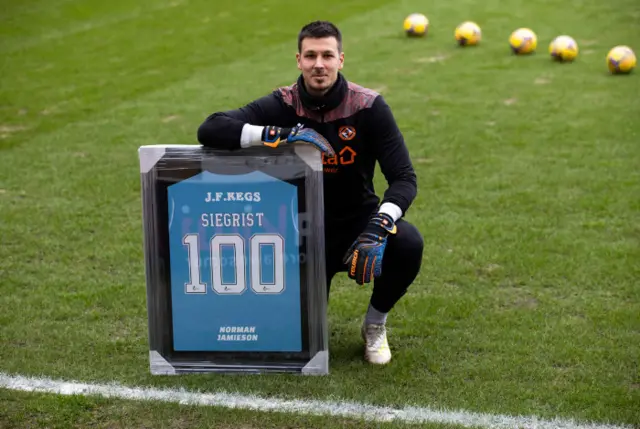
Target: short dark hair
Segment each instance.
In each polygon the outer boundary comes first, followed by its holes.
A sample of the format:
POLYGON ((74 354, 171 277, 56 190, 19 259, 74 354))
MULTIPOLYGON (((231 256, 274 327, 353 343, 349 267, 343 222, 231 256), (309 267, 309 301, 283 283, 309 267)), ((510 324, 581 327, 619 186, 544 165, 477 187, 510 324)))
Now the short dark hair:
POLYGON ((321 38, 332 37, 336 38, 338 45, 338 50, 342 52, 342 36, 340 30, 332 23, 328 21, 314 21, 304 26, 300 31, 298 37, 298 52, 301 52, 302 41, 306 38, 321 38))

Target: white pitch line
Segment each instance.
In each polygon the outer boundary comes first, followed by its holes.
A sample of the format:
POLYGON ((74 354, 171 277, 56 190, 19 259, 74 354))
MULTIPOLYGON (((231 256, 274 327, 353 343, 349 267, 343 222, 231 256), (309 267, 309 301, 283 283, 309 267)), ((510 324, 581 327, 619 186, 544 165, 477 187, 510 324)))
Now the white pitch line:
POLYGON ((353 402, 331 402, 316 400, 287 400, 221 392, 215 393, 190 392, 183 389, 163 389, 122 386, 116 383, 106 384, 90 384, 77 382, 11 375, 0 372, 0 387, 19 391, 71 395, 97 396, 130 400, 158 401, 188 405, 211 406, 240 409, 325 416, 331 416, 380 422, 398 421, 408 423, 438 423, 491 429, 632 429, 633 426, 590 422, 584 423, 566 419, 543 419, 533 416, 517 416, 497 415, 459 411, 440 410, 418 407, 395 408, 376 406, 353 402))

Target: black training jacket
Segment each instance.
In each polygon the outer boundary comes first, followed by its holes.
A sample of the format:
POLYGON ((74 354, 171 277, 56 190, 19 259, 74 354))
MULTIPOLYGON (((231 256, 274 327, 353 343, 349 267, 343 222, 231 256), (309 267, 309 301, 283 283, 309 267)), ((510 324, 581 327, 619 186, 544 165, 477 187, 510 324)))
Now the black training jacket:
POLYGON ((293 127, 299 123, 320 133, 331 143, 337 155, 333 157, 323 157, 325 224, 337 226, 357 217, 367 216, 382 202, 394 202, 405 213, 415 198, 417 191, 417 180, 405 142, 389 107, 381 95, 374 91, 349 82, 339 73, 337 82, 324 97, 313 97, 306 91, 301 75, 293 85, 281 88, 238 109, 211 114, 200 126, 197 134, 198 140, 202 145, 219 149, 240 150, 240 139, 243 126, 247 123, 254 125, 267 126, 293 127), (376 160, 389 185, 381 201, 374 193, 373 178, 376 160))

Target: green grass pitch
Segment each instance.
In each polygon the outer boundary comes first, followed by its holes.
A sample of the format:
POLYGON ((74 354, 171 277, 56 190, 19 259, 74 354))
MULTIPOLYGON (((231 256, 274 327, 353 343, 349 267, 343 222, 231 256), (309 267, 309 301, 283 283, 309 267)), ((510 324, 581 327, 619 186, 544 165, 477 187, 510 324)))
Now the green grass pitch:
MULTIPOLYGON (((331 0, 311 3, 289 0, 214 2, 199 0, 82 1, 76 0, 5 0, 0 21, 0 372, 95 382, 259 394, 298 399, 339 399, 391 406, 416 405, 487 413, 640 425, 640 73, 611 77, 604 56, 614 45, 629 44, 640 55, 640 3, 636 0, 582 0, 562 4, 548 0, 508 0, 423 2, 415 0, 331 0), (210 112, 237 107, 297 78, 295 59, 297 31, 315 18, 332 20, 344 31, 345 77, 382 93, 391 106, 408 145, 418 174, 419 194, 407 218, 421 229, 426 244, 421 275, 388 319, 389 339, 394 357, 388 368, 374 368, 363 363, 359 328, 371 292, 338 275, 329 306, 331 374, 328 378, 286 376, 246 377, 219 375, 153 377, 149 373, 139 174, 137 147, 148 144, 194 144, 197 127, 210 112), (571 64, 553 63, 547 53, 548 42, 561 33, 574 37, 580 46, 580 56, 571 64), (531 27, 538 36, 538 52, 524 58, 510 54, 508 35, 518 27, 531 27), (480 24, 484 38, 477 47, 459 48, 453 39, 454 27, 467 19, 480 24), (406 38, 402 32, 403 19, 413 11, 427 14, 431 24, 427 38, 406 38)), ((216 423, 215 428, 400 427, 393 423, 363 423, 350 420, 24 393, 0 389, 0 427, 191 427, 216 423)), ((379 175, 376 189, 382 193, 385 183, 379 175)))

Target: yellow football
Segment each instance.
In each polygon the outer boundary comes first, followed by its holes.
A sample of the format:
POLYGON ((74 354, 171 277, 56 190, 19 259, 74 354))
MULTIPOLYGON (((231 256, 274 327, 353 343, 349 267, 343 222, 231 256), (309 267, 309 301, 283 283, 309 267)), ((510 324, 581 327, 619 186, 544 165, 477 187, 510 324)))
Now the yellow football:
POLYGON ((553 59, 563 62, 570 62, 574 60, 578 55, 579 51, 578 45, 574 39, 566 35, 562 35, 557 37, 550 43, 549 48, 549 53, 553 59))
POLYGON ((466 21, 456 27, 454 36, 458 44, 462 46, 469 46, 476 45, 480 42, 481 38, 481 30, 479 26, 475 23, 470 21, 466 21))
POLYGON ((630 47, 623 45, 612 48, 607 55, 606 60, 609 71, 613 74, 626 74, 631 72, 635 68, 637 61, 636 57, 633 51, 630 47))
POLYGON ((509 41, 510 46, 512 50, 515 54, 528 54, 532 53, 536 50, 537 46, 537 37, 535 33, 530 29, 526 28, 519 28, 513 32, 510 36, 509 41))
POLYGON ((429 22, 427 18, 424 14, 417 13, 413 13, 405 18, 403 27, 405 32, 408 36, 425 36, 428 32, 429 22))

